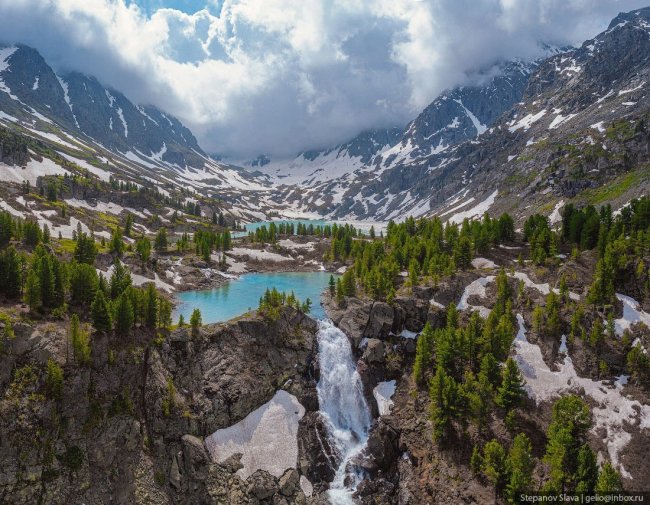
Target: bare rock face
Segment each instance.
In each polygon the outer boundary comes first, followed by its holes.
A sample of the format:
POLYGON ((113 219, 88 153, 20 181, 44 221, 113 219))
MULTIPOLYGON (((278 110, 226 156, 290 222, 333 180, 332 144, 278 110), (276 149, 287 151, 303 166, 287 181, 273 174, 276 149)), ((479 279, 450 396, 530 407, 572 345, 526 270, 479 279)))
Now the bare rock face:
POLYGON ((368 338, 383 339, 387 338, 390 332, 394 330, 395 313, 394 308, 390 305, 384 302, 375 302, 372 306, 367 324, 364 331, 364 336, 368 338))
POLYGON ((210 459, 203 438, 218 429, 232 425, 269 400, 280 387, 295 395, 313 416, 318 407, 312 363, 317 352, 317 322, 292 309, 286 309, 275 322, 253 314, 230 323, 204 326, 196 336, 184 328, 168 334, 161 346, 151 345, 151 335, 138 328, 129 347, 97 334, 93 342, 93 363, 81 367, 70 358, 66 364, 65 331, 19 324, 8 351, 9 371, 0 375, 0 501, 13 504, 52 503, 222 504, 245 505, 261 503, 300 504, 307 500, 299 485, 301 474, 314 481, 331 471, 327 458, 319 464, 320 440, 327 440, 324 425, 315 421, 319 431, 306 429, 302 458, 304 472, 298 467, 279 478, 258 471, 245 481, 236 472, 242 467, 237 454, 219 465, 210 459), (65 367, 63 396, 54 400, 45 383, 45 364, 52 357, 65 367), (108 349, 114 349, 115 356, 108 362, 108 349))
POLYGON ((331 445, 326 425, 324 420, 319 412, 307 412, 300 422, 298 434, 299 454, 298 468, 301 474, 306 476, 313 485, 315 491, 323 491, 333 479, 340 462, 341 458, 335 447, 331 445))

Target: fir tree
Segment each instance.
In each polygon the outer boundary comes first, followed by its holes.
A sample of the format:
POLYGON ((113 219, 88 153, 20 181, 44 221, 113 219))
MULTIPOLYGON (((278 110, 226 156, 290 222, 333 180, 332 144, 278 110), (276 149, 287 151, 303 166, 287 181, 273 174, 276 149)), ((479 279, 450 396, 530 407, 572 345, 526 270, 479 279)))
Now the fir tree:
POLYGON ((107 332, 111 330, 112 326, 112 322, 108 304, 103 291, 97 288, 91 308, 91 315, 94 328, 100 332, 107 332))
POLYGON ((576 483, 577 483, 575 491, 578 493, 593 494, 598 476, 598 469, 596 456, 587 444, 583 444, 578 452, 577 461, 576 483))
POLYGON ((602 467, 599 473, 596 485, 595 490, 598 495, 603 495, 623 491, 623 488, 620 474, 616 471, 610 463, 606 462, 602 467))
POLYGON ((123 292, 117 299, 115 309, 115 329, 118 335, 123 336, 127 336, 130 332, 134 324, 134 320, 135 318, 133 306, 126 292, 123 292))
POLYGON ((509 503, 519 503, 519 498, 522 492, 532 489, 532 474, 535 464, 532 454, 532 447, 529 439, 525 434, 519 433, 515 438, 508 455, 506 464, 508 476, 508 482, 506 486, 506 496, 509 503))
POLYGON ((498 389, 498 392, 496 400, 497 404, 508 411, 515 407, 519 406, 525 395, 525 392, 523 387, 524 383, 523 377, 516 363, 512 358, 508 358, 502 370, 502 376, 501 385, 498 389))
POLYGON ((200 327, 202 324, 202 318, 200 310, 196 307, 191 314, 190 323, 192 331, 192 334, 197 335, 200 327))
POLYGON ((494 487, 495 501, 499 490, 502 488, 506 474, 506 456, 504 448, 495 438, 486 443, 483 453, 483 464, 482 469, 484 474, 488 480, 494 487))

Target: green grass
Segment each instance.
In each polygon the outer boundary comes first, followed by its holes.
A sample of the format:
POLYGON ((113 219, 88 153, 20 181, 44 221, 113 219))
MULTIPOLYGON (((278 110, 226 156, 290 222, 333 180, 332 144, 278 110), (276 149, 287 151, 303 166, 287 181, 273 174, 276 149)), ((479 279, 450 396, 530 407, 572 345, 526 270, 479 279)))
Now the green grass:
POLYGON ((594 204, 598 204, 617 199, 644 181, 648 180, 650 173, 650 166, 645 165, 633 171, 622 175, 621 175, 597 188, 585 190, 579 196, 580 199, 586 200, 587 203, 594 204))

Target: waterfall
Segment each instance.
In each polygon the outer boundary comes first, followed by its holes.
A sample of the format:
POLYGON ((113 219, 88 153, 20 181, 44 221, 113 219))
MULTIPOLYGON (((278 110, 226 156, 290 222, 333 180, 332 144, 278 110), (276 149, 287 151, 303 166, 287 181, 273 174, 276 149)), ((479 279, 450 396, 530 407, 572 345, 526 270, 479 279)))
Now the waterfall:
POLYGON ((365 447, 371 422, 371 416, 363 392, 363 387, 354 361, 350 343, 346 335, 329 321, 319 321, 318 341, 319 345, 320 377, 317 388, 320 410, 327 422, 331 438, 342 457, 341 462, 328 492, 328 498, 333 505, 353 504, 352 494, 358 483, 360 475, 354 474, 350 475, 347 471, 348 463, 365 447))

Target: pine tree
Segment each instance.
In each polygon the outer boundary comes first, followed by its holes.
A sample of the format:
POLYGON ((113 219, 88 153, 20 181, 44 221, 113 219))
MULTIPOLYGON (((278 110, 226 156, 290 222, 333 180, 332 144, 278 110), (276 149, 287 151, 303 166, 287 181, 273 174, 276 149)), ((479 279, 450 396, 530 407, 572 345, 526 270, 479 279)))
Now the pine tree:
POLYGON ((154 247, 157 252, 166 252, 168 245, 166 228, 161 228, 157 233, 155 239, 154 247))
POLYGON ((70 271, 70 290, 72 303, 86 308, 93 300, 99 284, 97 272, 95 268, 90 264, 73 262, 70 271))
POLYGON ((132 229, 133 225, 133 217, 131 213, 128 213, 126 219, 124 229, 124 236, 130 238, 131 236, 132 229))
POLYGON ((577 469, 577 457, 579 449, 585 441, 586 434, 591 422, 591 416, 588 405, 579 397, 574 394, 560 398, 552 407, 552 419, 548 429, 547 436, 548 440, 544 459, 550 467, 550 478, 545 489, 550 492, 564 492, 566 484, 572 480, 577 469))
POLYGON ((576 480, 577 483, 575 491, 578 493, 593 494, 598 476, 598 469, 596 456, 587 444, 583 444, 578 453, 576 480))
POLYGON ((532 454, 532 447, 529 439, 525 434, 521 433, 515 437, 512 447, 509 452, 506 465, 509 477, 506 489, 506 496, 509 503, 519 503, 519 497, 521 493, 532 488, 532 474, 535 464, 532 454))
POLYGON ((455 249, 454 250, 454 260, 457 267, 461 269, 466 269, 471 265, 472 255, 472 245, 471 241, 468 237, 464 236, 459 239, 455 249))
POLYGON ((110 252, 114 254, 118 257, 122 256, 124 249, 123 235, 121 230, 119 226, 114 228, 111 238, 110 247, 110 252))
POLYGON ((15 248, 11 245, 2 256, 2 269, 3 273, 1 281, 2 285, 0 288, 11 300, 19 297, 21 290, 21 283, 20 260, 15 248))
POLYGON ((134 324, 135 316, 133 307, 128 295, 124 291, 118 298, 116 302, 115 315, 115 328, 118 335, 123 336, 127 336, 130 332, 134 324))
POLYGON ((41 304, 41 293, 38 274, 35 268, 31 268, 27 275, 25 289, 24 300, 32 312, 40 308, 41 304))
POLYGON ((506 456, 504 448, 495 438, 486 443, 483 453, 483 465, 482 469, 484 474, 488 480, 494 487, 495 497, 495 502, 498 491, 503 485, 504 478, 506 475, 506 456))
POLYGON ((179 317, 178 323, 178 327, 181 328, 185 326, 185 322, 183 314, 180 314, 179 317))
POLYGON ((110 281, 110 294, 112 299, 114 299, 121 295, 132 283, 131 275, 127 268, 123 265, 119 259, 116 259, 113 266, 113 270, 110 281))
POLYGON ((330 275, 329 284, 329 288, 330 296, 334 297, 336 293, 336 283, 335 279, 333 275, 330 275))
POLYGON ((158 298, 158 304, 159 308, 158 313, 158 327, 164 329, 168 329, 172 324, 172 305, 170 301, 162 297, 158 298))
POLYGON ((76 243, 73 258, 79 263, 85 263, 91 265, 93 264, 97 255, 97 247, 93 238, 88 236, 86 233, 78 233, 76 239, 76 243))
POLYGON ((422 332, 418 338, 416 344, 416 350, 415 359, 413 367, 413 377, 417 385, 421 385, 424 380, 425 371, 428 370, 431 364, 434 342, 434 332, 429 323, 427 322, 422 332))
POLYGON ((146 265, 149 260, 151 253, 151 244, 150 240, 143 235, 137 240, 136 245, 136 251, 140 260, 142 263, 143 270, 146 266, 146 265))
POLYGON ((37 261, 35 268, 37 268, 39 273, 39 285, 41 289, 41 304, 46 308, 53 308, 55 305, 55 279, 53 270, 51 257, 46 254, 39 259, 37 261))
POLYGON ((457 405, 458 387, 456 381, 450 376, 446 372, 443 367, 439 365, 435 375, 430 384, 430 389, 429 393, 431 402, 430 407, 431 410, 430 417, 433 423, 433 437, 435 441, 440 442, 444 441, 447 437, 452 427, 452 420, 457 413, 457 405))
POLYGON ((191 314, 190 323, 193 335, 197 335, 200 327, 202 324, 202 318, 200 310, 196 307, 191 314))
POLYGON ((525 392, 523 387, 524 383, 523 377, 516 363, 512 358, 508 358, 502 370, 502 376, 501 385, 498 389, 498 392, 496 400, 497 404, 508 411, 515 407, 519 406, 525 395, 525 392))
POLYGON ((107 332, 111 330, 112 326, 111 314, 104 294, 101 289, 97 289, 94 298, 91 308, 91 314, 93 325, 98 332, 107 332))
POLYGON ((596 485, 595 490, 598 495, 603 495, 623 491, 623 488, 620 474, 616 471, 610 463, 606 462, 602 467, 599 473, 596 485))
POLYGON ((158 302, 158 296, 155 288, 152 283, 148 283, 145 290, 144 303, 144 324, 150 328, 155 328, 158 321, 158 311, 159 307, 158 302))
POLYGON ((49 392, 53 399, 60 400, 63 395, 64 374, 63 369, 53 358, 49 358, 47 363, 46 376, 46 384, 49 392))
POLYGON ((480 449, 477 444, 473 449, 470 461, 470 467, 473 473, 477 474, 480 473, 483 465, 483 460, 480 449))
POLYGON ((589 342, 592 347, 598 347, 604 340, 604 330, 603 323, 599 316, 597 316, 593 323, 591 331, 589 334, 589 342))
POLYGON ((74 357, 79 363, 84 364, 89 363, 90 359, 91 351, 89 334, 81 325, 77 314, 73 314, 71 320, 69 332, 70 332, 70 339, 72 343, 74 357))

